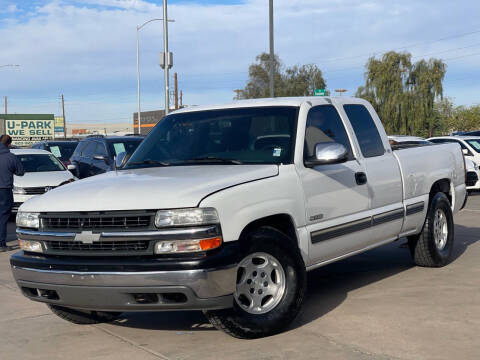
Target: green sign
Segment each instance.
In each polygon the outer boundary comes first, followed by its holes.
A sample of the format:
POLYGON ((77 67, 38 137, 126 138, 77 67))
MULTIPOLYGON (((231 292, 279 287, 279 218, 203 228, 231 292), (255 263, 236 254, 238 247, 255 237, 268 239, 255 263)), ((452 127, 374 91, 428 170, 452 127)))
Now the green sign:
POLYGON ((315 89, 314 92, 314 96, 326 96, 326 89, 315 89))

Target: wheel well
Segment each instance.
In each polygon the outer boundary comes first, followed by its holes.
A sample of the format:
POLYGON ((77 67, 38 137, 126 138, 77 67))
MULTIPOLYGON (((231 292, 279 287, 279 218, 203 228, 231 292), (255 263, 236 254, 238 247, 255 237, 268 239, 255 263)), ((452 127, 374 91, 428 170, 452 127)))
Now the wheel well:
POLYGON ((267 226, 272 227, 279 231, 283 233, 291 240, 294 245, 298 248, 298 241, 296 233, 295 226, 293 220, 290 215, 286 214, 277 214, 274 215, 258 219, 248 224, 242 231, 240 235, 240 240, 244 241, 248 239, 248 235, 254 230, 258 228, 263 226, 267 226))
POLYGON ((429 195, 429 205, 433 197, 436 193, 441 192, 445 194, 451 203, 452 203, 452 195, 450 191, 451 189, 450 184, 450 180, 446 179, 442 179, 437 181, 432 185, 429 195))

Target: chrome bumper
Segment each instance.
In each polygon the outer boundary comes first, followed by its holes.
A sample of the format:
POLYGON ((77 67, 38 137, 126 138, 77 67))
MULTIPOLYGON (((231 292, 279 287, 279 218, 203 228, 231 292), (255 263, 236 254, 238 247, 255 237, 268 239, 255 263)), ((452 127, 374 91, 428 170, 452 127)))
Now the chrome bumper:
POLYGON ((81 272, 44 270, 19 267, 12 264, 12 271, 15 278, 24 295, 32 300, 74 308, 104 311, 141 311, 164 310, 195 310, 218 309, 231 307, 233 303, 232 296, 235 288, 236 272, 236 265, 219 269, 205 270, 201 269, 193 270, 138 272, 81 272))

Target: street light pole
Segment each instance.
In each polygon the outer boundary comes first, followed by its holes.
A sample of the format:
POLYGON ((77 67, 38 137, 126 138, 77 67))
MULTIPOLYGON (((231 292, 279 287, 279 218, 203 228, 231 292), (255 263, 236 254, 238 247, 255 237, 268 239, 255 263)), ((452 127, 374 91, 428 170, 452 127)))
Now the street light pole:
MULTIPOLYGON (((165 100, 165 115, 169 114, 169 65, 168 61, 169 57, 168 48, 168 21, 163 21, 164 31, 164 68, 165 100)), ((163 0, 163 18, 168 20, 167 11, 167 0, 163 0)))
POLYGON ((269 81, 270 93, 270 97, 274 98, 274 33, 273 10, 273 0, 269 0, 269 34, 270 40, 269 38, 270 46, 270 68, 269 81))
POLYGON ((137 113, 138 131, 138 135, 141 135, 141 119, 140 98, 140 80, 139 59, 139 27, 137 24, 136 29, 136 55, 137 75, 137 113))
MULTIPOLYGON (((150 20, 149 20, 139 26, 137 24, 136 29, 136 53, 137 75, 137 110, 138 130, 139 136, 141 133, 141 118, 140 97, 140 80, 139 57, 139 30, 140 30, 146 25, 151 22, 158 21, 163 21, 163 19, 161 18, 155 18, 150 20)), ((166 21, 173 22, 175 21, 174 20, 168 20, 166 21)))

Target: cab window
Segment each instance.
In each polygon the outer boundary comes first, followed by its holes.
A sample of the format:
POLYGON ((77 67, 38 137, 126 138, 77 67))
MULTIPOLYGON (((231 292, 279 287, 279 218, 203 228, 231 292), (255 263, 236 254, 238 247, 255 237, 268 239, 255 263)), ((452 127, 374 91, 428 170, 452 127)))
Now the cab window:
POLYGON ((353 160, 353 155, 347 133, 340 117, 337 111, 333 105, 322 105, 311 108, 307 117, 304 150, 304 159, 314 157, 315 145, 324 142, 336 142, 342 144, 347 149, 348 155, 348 160, 353 160))
POLYGON ((381 138, 375 123, 368 110, 363 105, 355 104, 344 105, 344 109, 350 121, 358 141, 362 153, 365 158, 380 156, 384 155, 385 149, 381 138))

